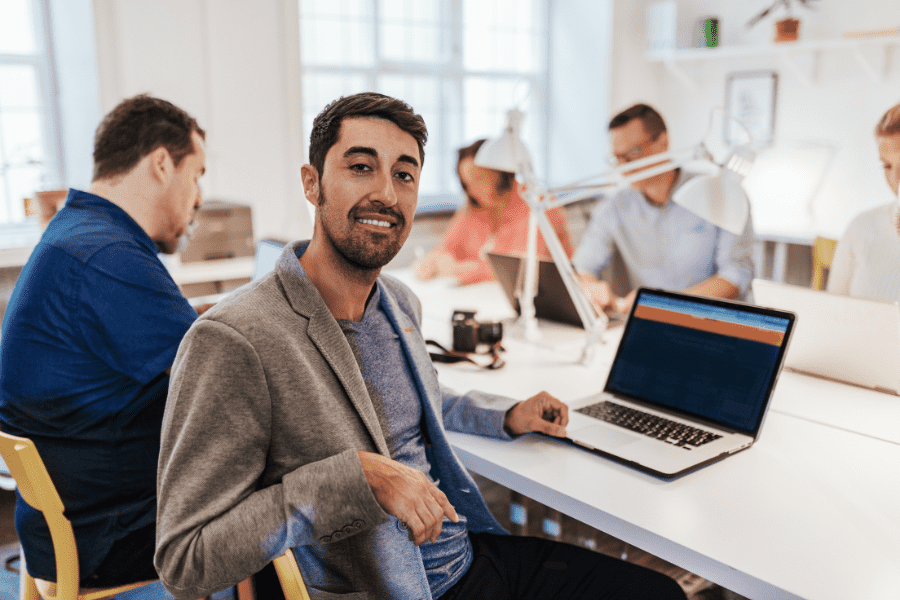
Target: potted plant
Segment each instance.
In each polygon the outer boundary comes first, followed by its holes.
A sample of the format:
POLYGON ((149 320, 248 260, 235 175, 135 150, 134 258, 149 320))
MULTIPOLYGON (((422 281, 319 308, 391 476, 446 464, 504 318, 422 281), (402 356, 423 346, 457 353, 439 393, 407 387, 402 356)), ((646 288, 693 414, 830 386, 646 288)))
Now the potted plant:
POLYGON ((751 19, 747 24, 748 28, 752 27, 762 20, 770 15, 773 11, 779 7, 784 7, 787 12, 787 17, 775 23, 776 29, 774 42, 780 42, 797 41, 799 33, 799 27, 800 21, 793 16, 792 5, 795 4, 812 9, 816 0, 778 0, 763 11, 751 19))

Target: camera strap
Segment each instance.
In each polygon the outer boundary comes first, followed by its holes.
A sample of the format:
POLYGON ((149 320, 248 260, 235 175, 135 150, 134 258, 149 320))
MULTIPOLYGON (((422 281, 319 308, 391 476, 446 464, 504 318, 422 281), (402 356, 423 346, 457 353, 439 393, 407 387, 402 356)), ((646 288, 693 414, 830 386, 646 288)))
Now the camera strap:
POLYGON ((434 340, 426 340, 426 345, 436 346, 442 353, 428 352, 433 362, 452 363, 466 362, 487 370, 495 370, 505 366, 505 362, 500 356, 502 348, 499 342, 493 346, 485 353, 466 353, 449 350, 434 340), (485 364, 481 357, 490 357, 491 361, 485 364), (479 361, 475 361, 473 357, 478 357, 479 361))

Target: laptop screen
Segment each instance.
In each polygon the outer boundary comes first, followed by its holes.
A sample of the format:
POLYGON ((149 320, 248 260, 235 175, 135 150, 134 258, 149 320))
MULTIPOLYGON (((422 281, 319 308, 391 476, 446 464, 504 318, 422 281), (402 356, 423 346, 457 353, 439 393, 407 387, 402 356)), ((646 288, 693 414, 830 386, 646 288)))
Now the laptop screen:
POLYGON ((282 243, 270 240, 263 240, 257 243, 254 261, 254 267, 251 281, 256 281, 274 269, 283 250, 284 244, 282 243))
POLYGON ((763 308, 642 289, 638 296, 607 381, 605 391, 624 395, 753 435, 758 430, 783 357, 786 344, 794 319, 792 314, 763 308))

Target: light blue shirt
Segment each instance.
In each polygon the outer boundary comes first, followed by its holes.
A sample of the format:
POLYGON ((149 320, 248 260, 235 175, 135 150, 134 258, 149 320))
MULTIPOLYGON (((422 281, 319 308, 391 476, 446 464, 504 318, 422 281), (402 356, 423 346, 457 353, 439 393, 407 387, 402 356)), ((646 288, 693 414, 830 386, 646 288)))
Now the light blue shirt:
MULTIPOLYGON (((593 274, 597 278, 610 263, 614 248, 619 250, 626 268, 630 289, 644 286, 680 292, 715 275, 727 280, 740 290, 740 298, 744 298, 754 274, 752 254, 754 236, 750 217, 741 235, 735 235, 708 222, 669 200, 663 207, 653 204, 640 192, 628 187, 601 201, 592 212, 590 221, 572 261, 579 272, 593 274)), ((696 175, 681 170, 672 192, 696 175)))

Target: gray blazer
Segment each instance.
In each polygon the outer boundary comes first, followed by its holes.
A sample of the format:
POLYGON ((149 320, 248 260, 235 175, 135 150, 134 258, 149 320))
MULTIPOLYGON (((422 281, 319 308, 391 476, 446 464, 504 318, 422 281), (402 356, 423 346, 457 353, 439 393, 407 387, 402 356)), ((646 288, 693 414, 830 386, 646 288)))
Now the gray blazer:
MULTIPOLYGON (((164 585, 176 598, 198 598, 230 586, 255 573, 290 547, 294 549, 312 598, 431 598, 419 550, 410 542, 403 526, 379 507, 366 482, 356 450, 390 454, 356 360, 340 328, 297 261, 309 242, 295 242, 287 247, 273 273, 240 289, 197 320, 185 337, 175 359, 163 427, 158 480, 158 524, 155 564, 164 585)), ((458 512, 467 516, 469 530, 502 533, 473 482, 450 448, 443 428, 503 437, 502 418, 515 401, 477 392, 460 396, 439 386, 420 331, 421 310, 416 298, 403 284, 383 275, 378 281, 385 310, 405 347, 422 402, 426 448, 433 476, 458 512)))

